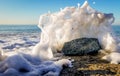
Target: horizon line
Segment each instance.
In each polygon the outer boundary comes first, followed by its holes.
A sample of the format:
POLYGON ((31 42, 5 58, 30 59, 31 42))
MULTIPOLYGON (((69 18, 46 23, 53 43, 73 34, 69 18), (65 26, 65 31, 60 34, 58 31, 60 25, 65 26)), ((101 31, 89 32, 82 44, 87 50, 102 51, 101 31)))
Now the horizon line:
MULTIPOLYGON (((1 25, 39 25, 37 24, 0 24, 1 25)), ((111 24, 114 25, 120 25, 120 24, 111 24)))
POLYGON ((1 25, 39 25, 37 24, 0 24, 1 25))

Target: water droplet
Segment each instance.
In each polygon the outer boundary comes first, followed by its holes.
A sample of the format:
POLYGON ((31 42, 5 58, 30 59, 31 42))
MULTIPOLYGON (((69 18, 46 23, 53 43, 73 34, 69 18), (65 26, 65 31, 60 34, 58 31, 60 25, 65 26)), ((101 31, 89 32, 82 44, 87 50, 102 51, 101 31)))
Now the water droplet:
POLYGON ((93 2, 93 4, 96 4, 96 2, 93 2))

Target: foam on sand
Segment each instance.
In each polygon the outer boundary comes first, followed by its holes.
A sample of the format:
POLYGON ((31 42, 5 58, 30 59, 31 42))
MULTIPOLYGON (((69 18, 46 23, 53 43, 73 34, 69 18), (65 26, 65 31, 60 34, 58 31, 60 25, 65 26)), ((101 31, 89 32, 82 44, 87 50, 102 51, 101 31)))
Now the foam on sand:
POLYGON ((116 64, 120 63, 120 53, 116 52, 114 52, 110 53, 110 54, 103 57, 102 59, 109 61, 111 64, 116 64))
POLYGON ((44 76, 42 75, 46 76, 48 75, 55 76, 59 76, 60 71, 63 69, 63 65, 66 66, 71 67, 72 65, 71 61, 67 59, 63 59, 56 61, 41 61, 39 58, 31 56, 32 55, 26 54, 20 53, 6 58, 4 61, 0 62, 0 76, 4 76, 2 75, 9 76, 16 76, 14 75, 21 76, 37 76, 35 75, 44 76))

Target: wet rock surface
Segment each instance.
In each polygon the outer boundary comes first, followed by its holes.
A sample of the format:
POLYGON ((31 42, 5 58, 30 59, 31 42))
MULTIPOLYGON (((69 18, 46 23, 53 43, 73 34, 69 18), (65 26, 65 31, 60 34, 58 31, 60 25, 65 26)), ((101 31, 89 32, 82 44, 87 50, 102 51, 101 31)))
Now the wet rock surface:
POLYGON ((65 55, 70 56, 83 55, 93 55, 98 53, 98 52, 101 48, 101 47, 97 39, 95 38, 81 38, 73 40, 69 42, 67 42, 65 43, 63 48, 62 51, 64 54, 65 55))
POLYGON ((60 76, 120 76, 120 71, 119 67, 120 69, 120 64, 111 64, 108 62, 104 60, 101 60, 101 56, 103 55, 99 54, 95 56, 88 55, 84 56, 64 56, 64 58, 68 58, 70 57, 75 60, 73 64, 74 67, 70 68, 64 68, 61 72, 60 76))

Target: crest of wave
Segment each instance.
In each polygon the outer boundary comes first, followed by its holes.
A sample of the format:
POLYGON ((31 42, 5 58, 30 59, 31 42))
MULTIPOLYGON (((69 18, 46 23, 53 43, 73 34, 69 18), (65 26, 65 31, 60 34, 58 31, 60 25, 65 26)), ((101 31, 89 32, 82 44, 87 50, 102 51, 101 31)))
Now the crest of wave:
POLYGON ((86 37, 89 38, 97 38, 103 49, 103 50, 111 52, 117 52, 119 51, 118 48, 117 38, 114 35, 114 33, 112 29, 111 25, 114 21, 114 17, 112 13, 106 14, 107 13, 102 13, 90 7, 87 1, 85 1, 85 3, 80 7, 81 6, 75 7, 66 7, 58 12, 54 13, 49 13, 41 15, 40 18, 38 26, 42 31, 41 34, 41 39, 39 43, 34 47, 33 52, 34 55, 41 57, 44 59, 49 59, 53 58, 53 53, 51 52, 61 51, 62 47, 63 47, 64 43, 70 41, 74 39, 86 37), (41 53, 44 52, 45 54, 41 53))

